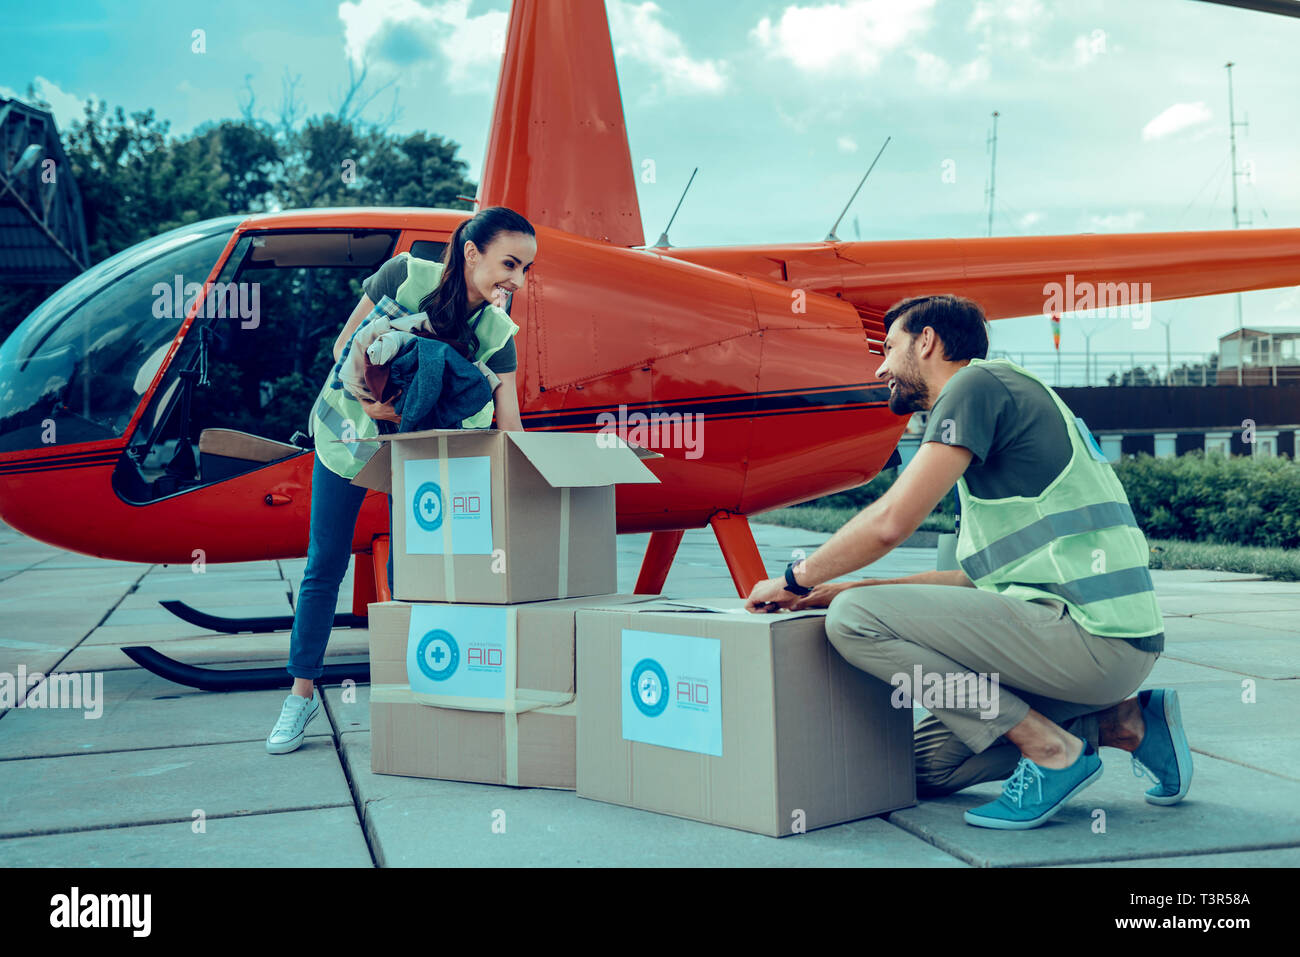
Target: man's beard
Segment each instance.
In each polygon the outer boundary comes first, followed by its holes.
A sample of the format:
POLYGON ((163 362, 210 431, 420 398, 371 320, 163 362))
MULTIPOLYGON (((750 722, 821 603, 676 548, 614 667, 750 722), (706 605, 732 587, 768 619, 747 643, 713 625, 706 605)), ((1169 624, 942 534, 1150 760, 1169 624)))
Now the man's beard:
POLYGON ((889 408, 895 415, 905 415, 924 410, 928 407, 928 389, 924 380, 914 380, 895 375, 894 380, 896 387, 892 392, 889 399, 889 408))

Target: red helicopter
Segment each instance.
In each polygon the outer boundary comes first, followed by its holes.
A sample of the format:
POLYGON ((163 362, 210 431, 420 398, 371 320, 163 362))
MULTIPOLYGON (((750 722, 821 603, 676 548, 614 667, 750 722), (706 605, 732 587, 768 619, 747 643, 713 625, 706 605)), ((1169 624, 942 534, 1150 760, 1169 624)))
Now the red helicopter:
MULTIPOLYGON (((537 225, 540 256, 511 312, 518 325, 519 406, 526 430, 596 432, 616 420, 628 439, 663 454, 645 462, 661 482, 617 489, 618 532, 652 532, 635 590, 660 592, 684 529, 712 526, 740 596, 767 575, 745 516, 862 485, 889 463, 908 420, 889 411, 887 389, 877 377, 885 309, 903 297, 943 292, 974 298, 992 320, 1041 313, 1049 283, 1149 283, 1153 301, 1300 285, 1300 229, 872 242, 824 242, 713 248, 646 247, 603 0, 515 0, 512 7, 478 202, 515 208, 537 225)), ((212 338, 242 322, 238 315, 213 316, 200 295, 170 322, 157 316, 157 284, 178 277, 241 288, 279 268, 340 268, 361 279, 399 251, 436 259, 467 211, 350 207, 229 216, 185 226, 119 253, 69 282, 33 312, 0 348, 0 517, 30 537, 88 555, 149 563, 230 562, 301 557, 306 554, 313 452, 292 437, 256 435, 192 422, 193 389, 204 380, 212 338)), ((368 603, 387 599, 388 514, 385 496, 371 492, 356 523, 353 607, 335 625, 364 625, 368 603)), ((253 675, 189 668, 145 648, 125 649, 146 667, 198 687, 258 687, 253 675)), ((163 602, 182 618, 216 630, 261 632, 291 627, 292 617, 232 619, 209 615, 179 602, 163 602)), ((355 303, 341 301, 332 330, 340 329, 355 303)))

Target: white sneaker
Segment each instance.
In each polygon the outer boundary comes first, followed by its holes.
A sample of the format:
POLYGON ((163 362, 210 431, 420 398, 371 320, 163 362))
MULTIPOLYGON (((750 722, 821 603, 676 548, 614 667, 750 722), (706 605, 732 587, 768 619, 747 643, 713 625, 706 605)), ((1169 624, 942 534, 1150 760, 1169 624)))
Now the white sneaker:
POLYGON ((320 696, 314 687, 311 699, 309 699, 290 693, 285 700, 278 721, 266 740, 267 751, 271 754, 281 754, 295 751, 303 742, 307 725, 316 717, 320 710, 320 696))

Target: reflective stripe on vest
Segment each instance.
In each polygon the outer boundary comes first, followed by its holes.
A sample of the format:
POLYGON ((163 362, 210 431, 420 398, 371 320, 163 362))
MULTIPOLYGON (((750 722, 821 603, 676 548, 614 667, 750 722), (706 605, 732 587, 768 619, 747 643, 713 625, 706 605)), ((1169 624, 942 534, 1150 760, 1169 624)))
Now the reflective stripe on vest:
POLYGON ((1007 360, 971 360, 970 365, 999 364, 1037 382, 1046 390, 1064 421, 1073 454, 1067 464, 1039 496, 981 499, 972 495, 963 475, 957 482, 962 511, 957 550, 958 563, 974 585, 986 590, 1026 600, 1050 598, 1064 601, 1073 620, 1092 634, 1125 639, 1143 651, 1163 650, 1163 626, 1149 571, 1149 546, 1136 521, 1122 486, 1109 463, 1094 459, 1070 409, 1041 379, 1007 360))
MULTIPOLYGON (((308 432, 315 440, 317 455, 331 471, 349 480, 355 477, 380 447, 378 442, 339 442, 346 436, 364 440, 379 436, 378 424, 366 412, 358 400, 339 384, 335 387, 335 367, 331 367, 311 413, 308 432)), ((489 303, 483 310, 473 328, 480 344, 473 361, 486 361, 506 344, 520 328, 502 310, 489 303)), ((419 311, 419 302, 440 283, 443 265, 404 254, 407 258, 408 276, 396 291, 395 300, 413 312, 419 311)), ((483 409, 461 422, 462 429, 489 428, 494 414, 494 402, 490 399, 483 409)))
POLYGON ((1088 532, 1096 528, 1126 524, 1136 526, 1136 520, 1128 503, 1104 502, 1047 515, 1030 525, 1000 539, 968 557, 963 563, 963 570, 973 579, 991 574, 998 569, 1035 551, 1060 537, 1088 532))

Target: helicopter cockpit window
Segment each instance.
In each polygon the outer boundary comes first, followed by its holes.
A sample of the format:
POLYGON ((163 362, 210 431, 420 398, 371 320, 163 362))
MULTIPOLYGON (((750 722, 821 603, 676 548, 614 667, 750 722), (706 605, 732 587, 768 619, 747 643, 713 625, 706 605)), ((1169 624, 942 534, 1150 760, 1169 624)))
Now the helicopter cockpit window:
POLYGON ((162 303, 156 287, 172 287, 178 275, 186 282, 205 280, 242 216, 231 216, 182 227, 126 249, 74 278, 32 312, 0 347, 0 452, 116 438, 124 431, 185 316, 162 303))
POLYGON ((137 473, 118 483, 120 493, 130 501, 150 500, 254 470, 312 447, 306 433, 310 410, 333 361, 332 346, 361 295, 360 282, 391 256, 398 234, 387 231, 321 229, 246 233, 240 239, 213 285, 220 287, 213 307, 199 314, 163 378, 176 388, 150 405, 130 446, 137 473))

